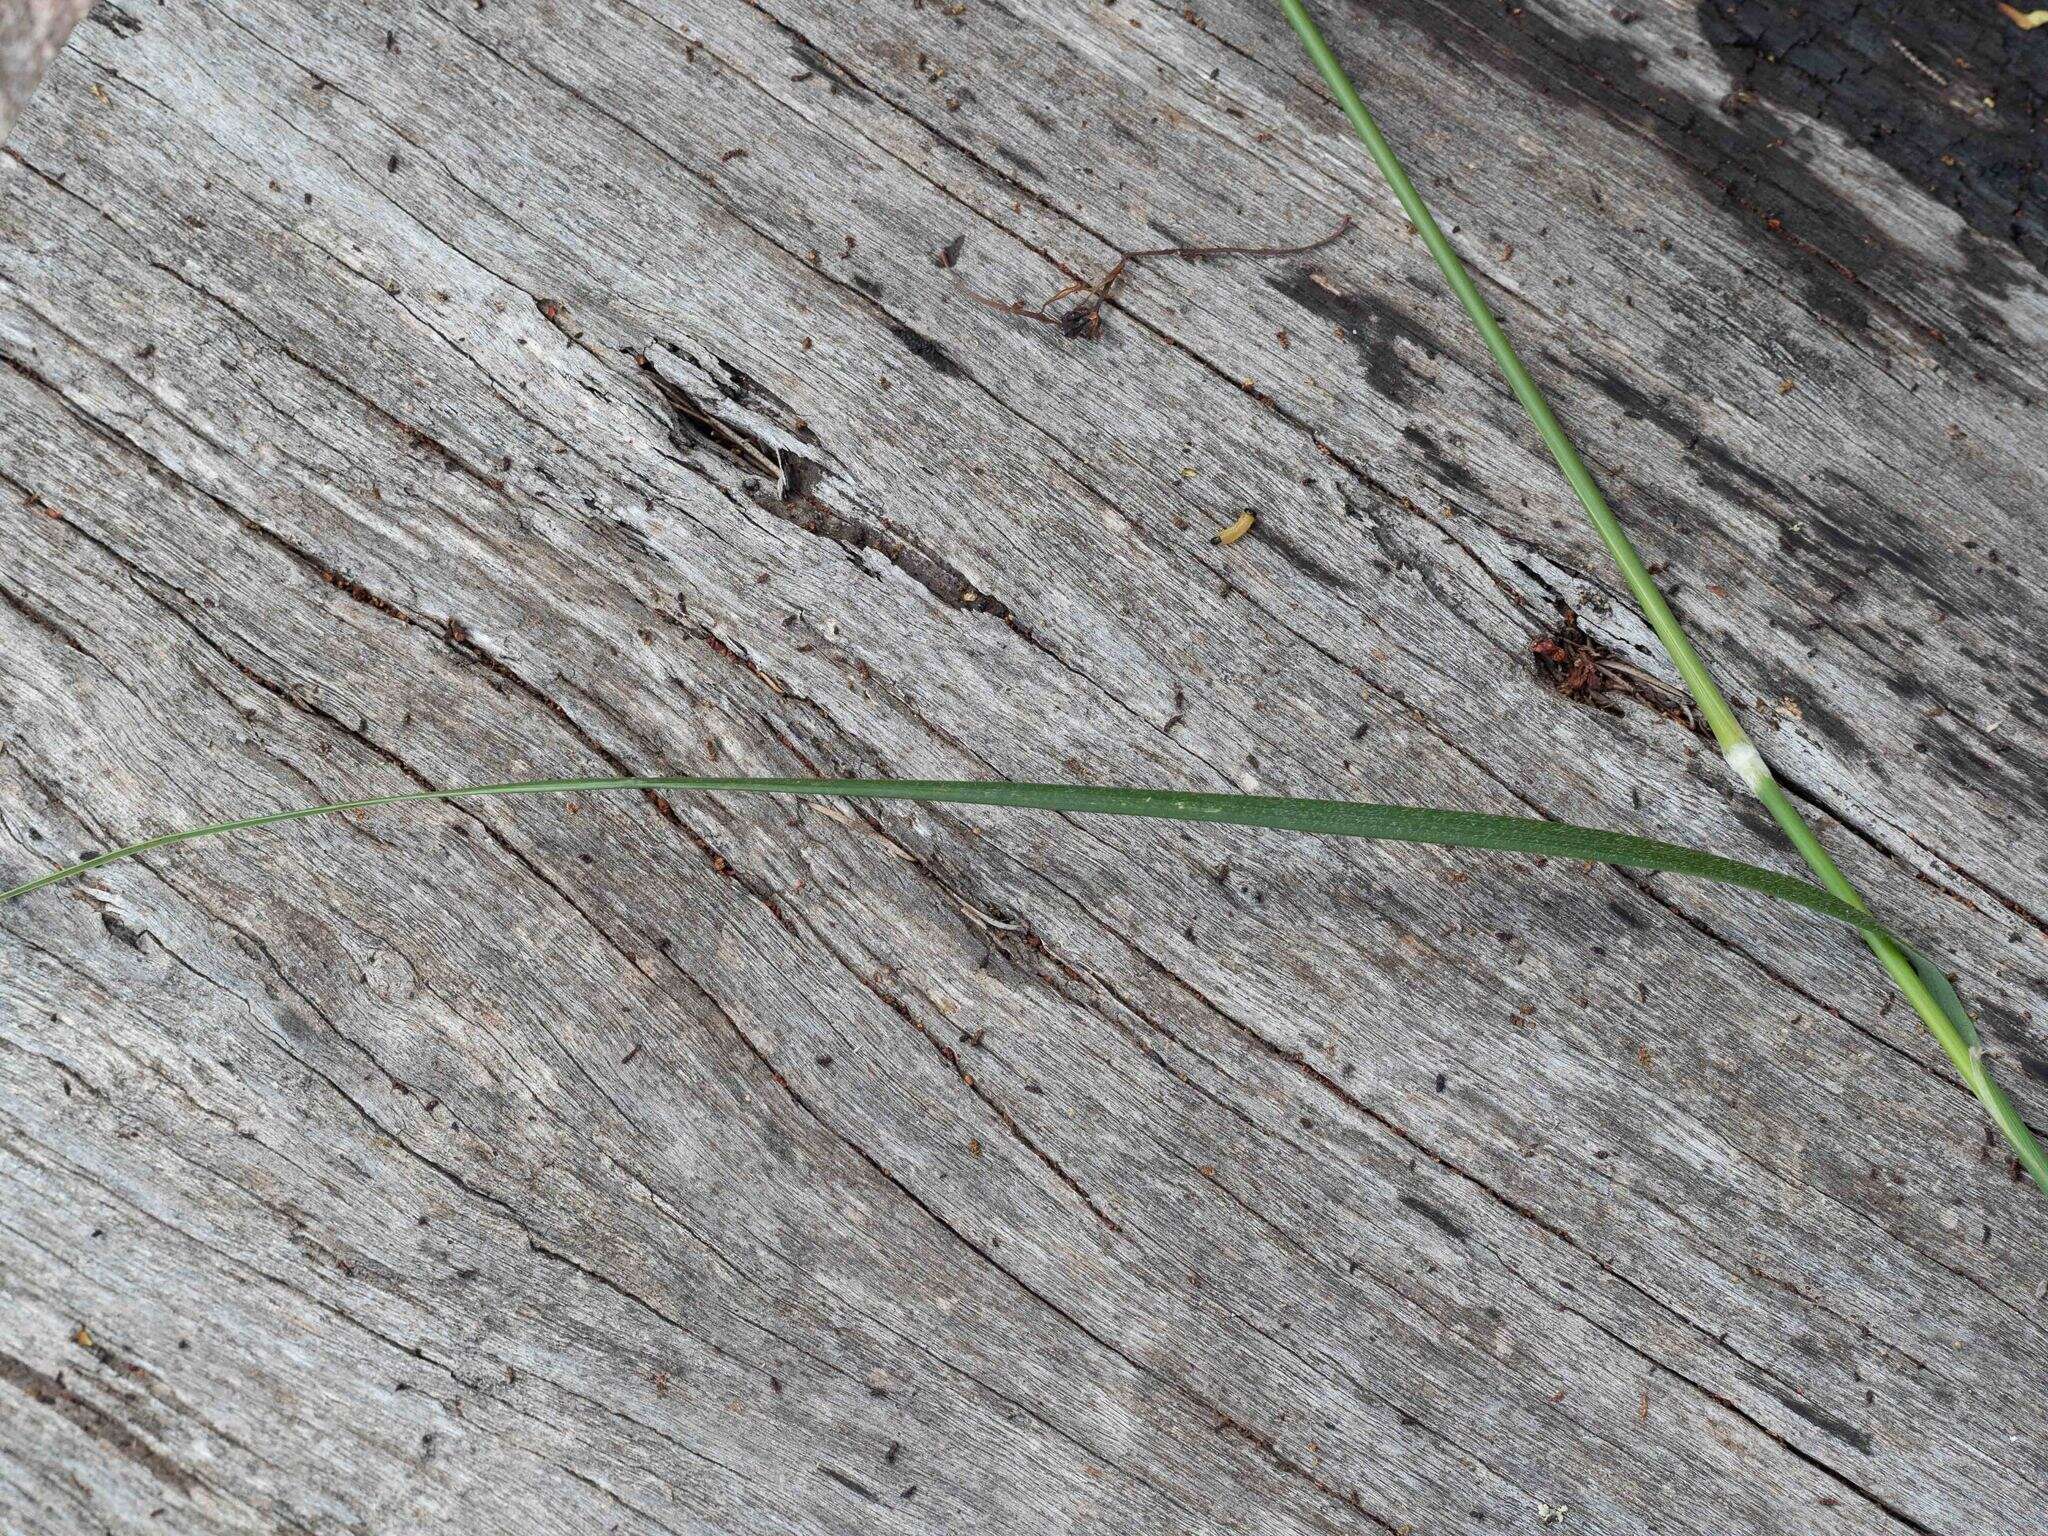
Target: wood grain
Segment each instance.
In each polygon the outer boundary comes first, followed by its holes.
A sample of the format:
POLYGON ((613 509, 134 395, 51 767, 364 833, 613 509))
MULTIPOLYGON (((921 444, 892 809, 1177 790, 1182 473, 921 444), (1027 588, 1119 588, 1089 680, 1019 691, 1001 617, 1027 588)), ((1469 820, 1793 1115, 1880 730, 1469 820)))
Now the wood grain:
POLYGON ((46 67, 89 6, 91 0, 10 0, 0 8, 0 142, 4 139, 39 82, 46 67))
MULTIPOLYGON (((1739 894, 1556 865, 980 812, 626 797, 449 806, 303 826, 150 858, 0 912, 0 1524, 11 1530, 2006 1533, 2044 1530, 2047 1228, 1964 1092, 1853 940, 1739 894)), ((1567 607, 1623 662, 1669 675, 1508 395, 1267 6, 598 1, 143 6, 104 0, 0 152, 0 879, 128 839, 253 809, 459 780, 651 769, 1056 778, 1339 794, 1554 815, 1786 861, 1707 745, 1638 700, 1588 708, 1542 683, 1527 648, 1567 607), (1310 257, 1139 265, 1087 341, 1002 313, 1158 244, 1296 244, 1358 222, 1310 257)), ((1334 4, 1330 32, 1777 765, 1883 910, 1948 957, 2028 1118, 2048 1121, 2048 690, 2041 373, 2048 303, 2031 226, 1988 230, 1983 179, 1861 142, 1868 105, 1804 87, 1852 54, 1930 145, 1942 113, 1973 143, 1970 96, 1882 62, 1923 42, 1888 12, 1826 29, 1757 5, 1334 4)), ((1970 89, 2023 91, 2032 60, 1983 31, 1970 89)))

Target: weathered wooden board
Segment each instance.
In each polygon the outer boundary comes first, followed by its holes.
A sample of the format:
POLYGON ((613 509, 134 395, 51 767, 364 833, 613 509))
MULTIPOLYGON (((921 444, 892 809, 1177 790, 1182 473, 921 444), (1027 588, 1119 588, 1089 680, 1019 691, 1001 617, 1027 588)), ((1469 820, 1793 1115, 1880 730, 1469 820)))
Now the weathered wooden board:
POLYGON ((0 141, 4 141, 8 131, 40 81, 43 72, 72 29, 89 8, 90 0, 10 0, 0 7, 0 141))
MULTIPOLYGON (((0 1524, 11 1530, 2034 1532, 2048 1530, 2048 1227, 1936 1052, 1851 940, 1744 897, 1551 865, 978 812, 592 797, 379 814, 157 856, 0 911, 0 1524)), ((1620 657, 1665 674, 1560 483, 1267 5, 617 0, 105 4, 76 33, 0 154, 0 877, 189 822, 366 790, 606 769, 993 775, 1334 793, 1541 813, 1785 859, 1695 736, 1635 701, 1595 710, 1549 691, 1527 649, 1567 602, 1620 657), (1302 258, 1140 265, 1090 341, 996 312, 1159 243, 1306 243, 1351 216, 1346 240, 1302 258), (1259 530, 1230 548, 1209 537, 1249 505, 1259 530)), ((1895 5, 1385 3, 1324 7, 1342 49, 1779 764, 1873 896, 1952 960, 2026 1113, 2048 1120, 2048 668, 2042 34, 1895 5)))

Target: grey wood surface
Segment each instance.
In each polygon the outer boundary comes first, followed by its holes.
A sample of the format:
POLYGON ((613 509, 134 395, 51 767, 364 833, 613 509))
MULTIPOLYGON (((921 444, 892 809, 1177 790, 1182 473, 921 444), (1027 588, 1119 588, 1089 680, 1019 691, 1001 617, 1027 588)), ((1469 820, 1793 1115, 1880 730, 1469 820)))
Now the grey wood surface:
MULTIPOLYGON (((1681 881, 1440 853, 984 812, 616 796, 449 806, 323 822, 147 858, 0 911, 0 1526, 10 1531, 2039 1533, 2048 1530, 2048 1225, 1949 1070, 1854 941, 1785 909, 1681 881)), ((1269 5, 1029 0, 429 0, 423 4, 102 0, 0 154, 0 882, 116 842, 259 808, 462 780, 651 769, 1061 778, 1352 795, 1568 817, 1786 861, 1705 743, 1636 699, 1597 709, 1547 689, 1527 650, 1567 603, 1624 663, 1669 676, 1553 470, 1269 5), (1089 341, 994 311, 1161 243, 1306 243, 1350 215, 1346 240, 1302 258, 1138 266, 1089 341)), ((1338 2, 1321 13, 1774 761, 1875 901, 1949 958, 2025 1113, 2048 1122, 2048 695, 2042 34, 1980 6, 1338 2)))
POLYGON ((92 0, 5 0, 0 5, 0 141, 4 141, 11 126, 40 81, 43 72, 71 30, 87 11, 92 0))

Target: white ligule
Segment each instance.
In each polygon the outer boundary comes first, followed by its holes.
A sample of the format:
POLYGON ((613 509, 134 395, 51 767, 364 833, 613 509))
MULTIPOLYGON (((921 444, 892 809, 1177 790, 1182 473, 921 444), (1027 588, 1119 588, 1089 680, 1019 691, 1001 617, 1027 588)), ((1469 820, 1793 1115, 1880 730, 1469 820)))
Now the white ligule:
POLYGON ((1733 771, 1753 793, 1758 793, 1772 777, 1770 769, 1755 746, 1747 740, 1742 740, 1724 749, 1723 756, 1733 771))

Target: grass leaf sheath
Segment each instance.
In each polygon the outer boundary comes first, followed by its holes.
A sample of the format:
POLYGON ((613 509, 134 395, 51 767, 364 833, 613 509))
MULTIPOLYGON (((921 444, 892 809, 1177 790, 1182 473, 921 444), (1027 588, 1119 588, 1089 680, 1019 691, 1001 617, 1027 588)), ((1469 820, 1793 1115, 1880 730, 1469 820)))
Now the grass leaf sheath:
MULTIPOLYGON (((1746 733, 1537 384, 1522 363, 1462 261, 1413 184, 1302 0, 1279 0, 1282 11, 1459 302, 1572 489, 1644 615, 1669 656, 1733 772, 1761 802, 1827 891, 1845 905, 1862 910, 1866 905, 1796 808, 1746 733)), ((1861 928, 1865 941, 2007 1139, 2044 1193, 2048 1193, 2048 1162, 1984 1064, 1984 1050, 1952 984, 1874 923, 1861 928)))

